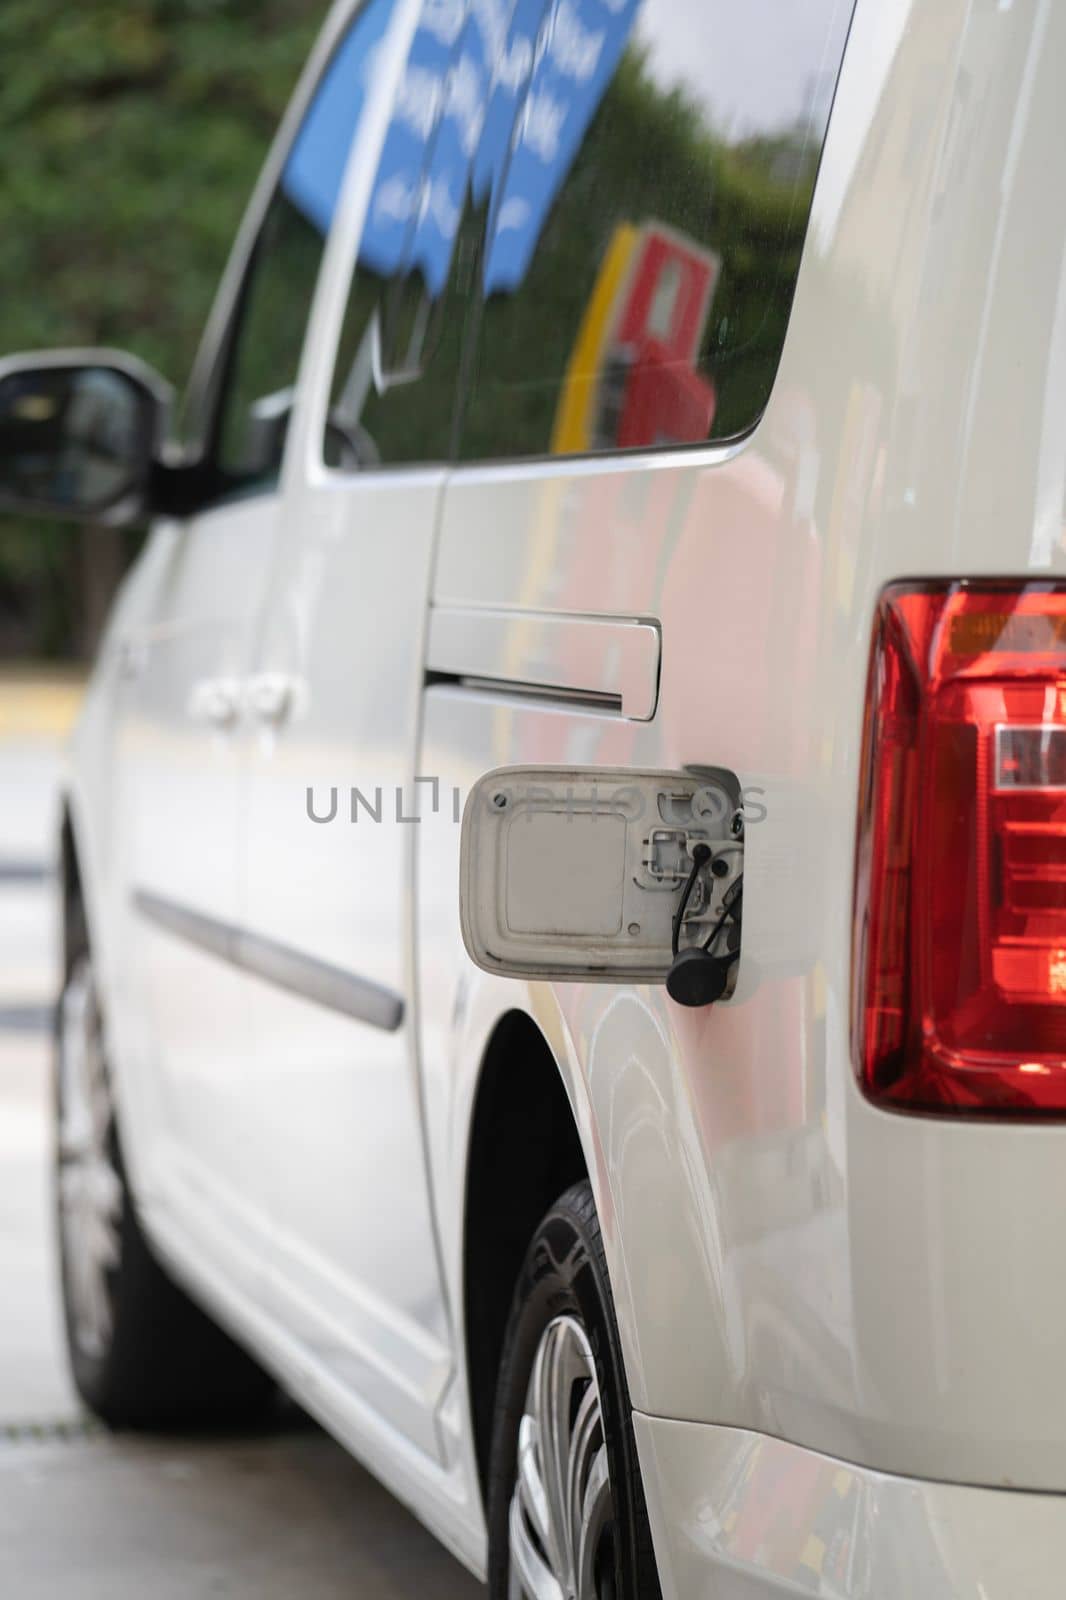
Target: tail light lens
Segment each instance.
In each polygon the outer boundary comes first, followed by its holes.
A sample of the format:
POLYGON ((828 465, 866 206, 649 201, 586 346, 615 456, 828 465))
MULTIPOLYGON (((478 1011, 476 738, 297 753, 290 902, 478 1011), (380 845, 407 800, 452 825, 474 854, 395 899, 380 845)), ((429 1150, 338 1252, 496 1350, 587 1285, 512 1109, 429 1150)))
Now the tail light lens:
POLYGON ((872 1099, 904 1109, 965 1114, 1066 1115, 1066 587, 975 582, 966 584, 892 585, 879 603, 867 699, 856 876, 854 994, 855 1053, 863 1087, 872 1099))

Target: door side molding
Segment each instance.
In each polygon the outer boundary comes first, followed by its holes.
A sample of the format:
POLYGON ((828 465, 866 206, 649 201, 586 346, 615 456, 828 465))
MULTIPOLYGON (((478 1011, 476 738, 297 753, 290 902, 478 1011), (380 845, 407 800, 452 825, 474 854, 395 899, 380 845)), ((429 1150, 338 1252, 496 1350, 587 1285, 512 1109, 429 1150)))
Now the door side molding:
POLYGON ((383 1031, 396 1032, 404 1022, 404 999, 380 984, 228 923, 218 920, 149 891, 137 889, 131 899, 139 915, 177 937, 253 975, 326 1008, 345 1014, 383 1031))

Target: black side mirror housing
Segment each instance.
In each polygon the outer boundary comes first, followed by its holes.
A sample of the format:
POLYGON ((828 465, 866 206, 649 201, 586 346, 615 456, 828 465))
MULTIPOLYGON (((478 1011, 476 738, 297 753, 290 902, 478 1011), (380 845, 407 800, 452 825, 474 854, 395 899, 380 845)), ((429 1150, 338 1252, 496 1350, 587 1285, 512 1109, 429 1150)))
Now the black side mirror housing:
POLYGON ((12 356, 0 361, 0 513, 40 515, 126 527, 145 521, 152 508, 154 479, 169 425, 172 389, 149 367, 134 358, 112 350, 95 349, 12 356))

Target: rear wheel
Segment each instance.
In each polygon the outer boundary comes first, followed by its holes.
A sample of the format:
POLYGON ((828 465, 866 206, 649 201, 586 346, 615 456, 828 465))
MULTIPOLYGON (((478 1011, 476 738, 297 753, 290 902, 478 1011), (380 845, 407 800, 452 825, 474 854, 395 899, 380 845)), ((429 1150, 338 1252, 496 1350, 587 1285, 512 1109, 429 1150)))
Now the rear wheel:
POLYGON ((519 1281, 506 1337, 496 1404, 489 1493, 491 1600, 658 1600, 660 1593, 632 1427, 631 1412, 599 1226, 588 1181, 573 1186, 548 1212, 532 1241, 519 1281))
POLYGON ((56 1037, 56 1198, 63 1309, 74 1384, 85 1403, 111 1426, 177 1426, 240 1420, 262 1413, 274 1387, 269 1378, 172 1281, 156 1260, 141 1229, 124 1169, 96 981, 86 940, 81 939, 58 1006, 56 1037))

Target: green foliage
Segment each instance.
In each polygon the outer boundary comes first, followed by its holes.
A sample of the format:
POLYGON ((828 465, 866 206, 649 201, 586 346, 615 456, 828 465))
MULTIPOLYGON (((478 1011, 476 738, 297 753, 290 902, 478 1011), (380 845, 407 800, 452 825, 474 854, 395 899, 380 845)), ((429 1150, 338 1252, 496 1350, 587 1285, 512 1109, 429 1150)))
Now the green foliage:
MULTIPOLYGON (((324 14, 325 0, 2 0, 0 15, 0 328, 0 352, 82 344, 113 344, 142 356, 179 387, 185 379, 242 211, 282 110, 324 14)), ((6 525, 0 528, 0 622, 21 612, 20 645, 54 651, 74 628, 77 585, 59 580, 75 541, 69 531, 6 525)))

